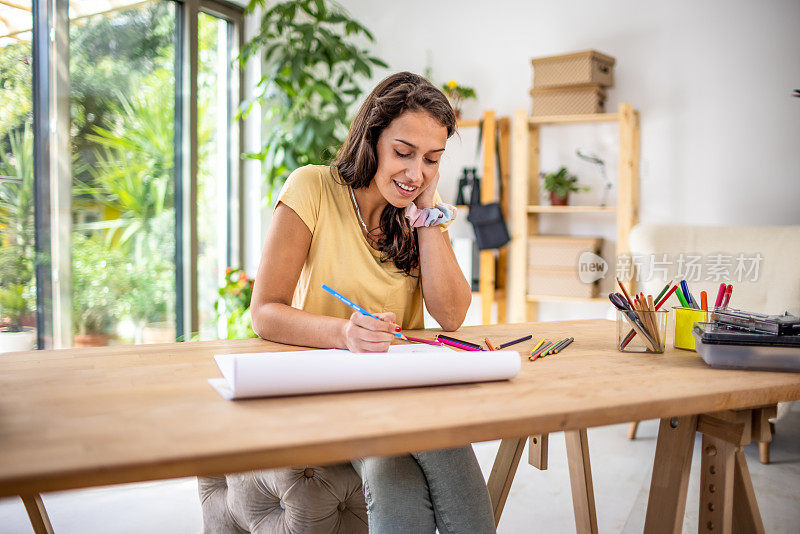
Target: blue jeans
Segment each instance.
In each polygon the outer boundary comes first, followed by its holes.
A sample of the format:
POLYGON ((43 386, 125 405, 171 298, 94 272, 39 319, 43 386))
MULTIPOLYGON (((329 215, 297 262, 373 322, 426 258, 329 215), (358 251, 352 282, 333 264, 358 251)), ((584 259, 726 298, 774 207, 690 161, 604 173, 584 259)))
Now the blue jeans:
POLYGON ((433 534, 437 528, 440 534, 474 534, 495 533, 492 505, 480 468, 471 446, 458 448, 429 451, 394 457, 373 457, 353 460, 352 465, 361 477, 366 501, 370 534, 429 534, 433 534))

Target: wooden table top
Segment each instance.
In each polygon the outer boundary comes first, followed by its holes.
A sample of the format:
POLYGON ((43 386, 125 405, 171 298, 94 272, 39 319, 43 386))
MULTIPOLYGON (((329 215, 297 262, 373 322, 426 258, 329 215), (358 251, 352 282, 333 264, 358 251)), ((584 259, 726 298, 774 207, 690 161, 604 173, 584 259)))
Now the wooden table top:
MULTIPOLYGON (((391 454, 461 445, 473 442, 641 420, 755 406, 800 398, 800 374, 712 370, 695 353, 671 349, 662 355, 628 354, 615 350, 615 323, 601 320, 468 327, 453 335, 479 343, 485 335, 498 344, 534 332, 532 340, 512 347, 524 354, 521 373, 511 381, 237 401, 224 401, 206 379, 221 376, 213 360, 213 354, 284 350, 288 347, 260 340, 243 340, 109 347, 4 354, 0 361, 0 497, 89 486, 293 465, 330 463, 363 456, 391 454), (539 337, 560 338, 574 336, 576 341, 564 352, 532 362, 525 355, 539 337)), ((433 337, 431 331, 407 334, 433 337)))

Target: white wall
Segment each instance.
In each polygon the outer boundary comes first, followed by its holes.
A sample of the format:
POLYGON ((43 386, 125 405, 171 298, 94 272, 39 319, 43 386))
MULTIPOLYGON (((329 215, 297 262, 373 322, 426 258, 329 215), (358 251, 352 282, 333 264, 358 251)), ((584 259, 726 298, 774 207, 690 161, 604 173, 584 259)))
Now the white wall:
MULTIPOLYGON (((791 97, 792 90, 800 87, 800 1, 796 0, 718 0, 661 2, 625 0, 555 2, 495 0, 427 1, 411 0, 395 3, 370 0, 340 0, 341 4, 377 37, 370 49, 391 66, 388 71, 379 70, 368 88, 390 72, 405 70, 423 73, 429 64, 437 84, 452 78, 476 88, 480 100, 465 104, 464 118, 477 118, 483 109, 493 109, 500 115, 509 115, 518 108, 530 109, 531 58, 594 48, 616 58, 615 86, 608 91, 607 111, 615 111, 620 102, 631 102, 641 115, 641 221, 699 224, 800 224, 800 98, 791 97)), ((597 203, 601 183, 596 169, 573 155, 577 146, 591 149, 606 159, 611 177, 616 175, 618 129, 612 125, 544 127, 541 144, 542 170, 552 170, 563 164, 595 190, 574 200, 578 203, 597 203)), ((445 200, 454 201, 456 176, 463 165, 476 165, 476 131, 465 130, 450 142, 442 163, 440 189, 445 200)), ((613 221, 606 215, 581 217, 543 216, 542 230, 546 232, 614 236, 613 221)), ((540 307, 541 320, 603 316, 606 306, 547 303, 540 307)), ((471 227, 462 222, 451 227, 451 235, 471 236, 471 227)), ((480 322, 479 304, 476 298, 466 324, 480 322)), ((258 252, 249 255, 248 264, 254 272, 258 252)))
MULTIPOLYGON (((659 2, 626 0, 590 1, 410 1, 394 4, 365 0, 341 0, 344 7, 375 34, 374 53, 389 63, 390 70, 376 73, 376 81, 392 71, 409 70, 422 74, 429 65, 436 84, 452 79, 476 88, 479 99, 465 105, 464 118, 477 118, 485 108, 509 116, 518 108, 530 109, 531 58, 594 48, 616 58, 615 86, 608 91, 607 111, 615 111, 620 102, 631 102, 641 115, 641 184, 640 221, 697 224, 800 224, 800 99, 790 96, 800 85, 800 0, 778 0, 765 2, 716 0, 659 2)), ((610 176, 617 176, 617 128, 613 125, 543 127, 541 142, 541 170, 553 170, 564 164, 594 191, 574 198, 575 203, 597 204, 601 182, 597 169, 575 157, 576 147, 588 148, 607 160, 610 176)), ((449 143, 441 168, 440 192, 446 200, 455 196, 455 181, 462 165, 476 164, 474 131, 464 131, 449 143)), ((601 235, 613 241, 614 229, 610 216, 595 215, 578 217, 542 216, 542 232, 601 235)), ((540 320, 605 316, 608 306, 600 304, 541 303, 540 320)), ((479 323, 479 303, 474 301, 466 324, 479 323)), ((469 235, 471 228, 462 222, 450 234, 469 235)), ((604 250, 607 260, 614 256, 611 243, 604 250)), ((608 290, 609 279, 600 288, 608 290)))
MULTIPOLYGON (((480 99, 465 106, 465 117, 475 117, 486 107, 505 115, 530 106, 531 58, 593 48, 616 57, 615 86, 609 90, 608 110, 615 110, 619 102, 630 102, 641 112, 641 221, 718 224, 798 224, 800 219, 800 100, 791 96, 792 90, 800 87, 800 2, 796 0, 772 0, 764 2, 715 0, 662 2, 625 0, 541 1, 486 0, 377 2, 370 0, 341 0, 341 4, 376 35, 374 52, 389 63, 391 71, 408 70, 423 73, 429 56, 434 78, 438 83, 452 78, 476 88, 480 99)), ((612 131, 597 141, 599 149, 614 148, 612 131)), ((585 167, 587 181, 592 180, 591 167, 585 167)))

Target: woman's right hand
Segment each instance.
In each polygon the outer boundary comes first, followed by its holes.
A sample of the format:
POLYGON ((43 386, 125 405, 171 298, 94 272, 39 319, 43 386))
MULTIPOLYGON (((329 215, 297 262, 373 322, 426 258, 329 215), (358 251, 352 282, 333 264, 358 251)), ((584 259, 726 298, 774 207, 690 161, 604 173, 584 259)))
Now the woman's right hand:
POLYGON ((346 347, 352 352, 386 352, 400 329, 395 323, 396 317, 394 313, 390 312, 374 314, 379 320, 362 314, 358 312, 354 312, 344 327, 344 338, 346 347))

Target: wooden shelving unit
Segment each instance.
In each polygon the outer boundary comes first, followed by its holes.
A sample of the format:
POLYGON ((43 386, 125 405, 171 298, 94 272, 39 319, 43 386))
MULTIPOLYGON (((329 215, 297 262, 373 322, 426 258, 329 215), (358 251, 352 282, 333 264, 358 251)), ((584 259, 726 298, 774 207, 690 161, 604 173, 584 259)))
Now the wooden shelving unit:
MULTIPOLYGON (((581 298, 527 294, 527 237, 539 234, 539 217, 543 214, 578 214, 601 213, 616 214, 616 255, 629 251, 628 236, 638 217, 639 181, 639 156, 640 148, 639 115, 629 103, 619 104, 618 113, 532 117, 524 110, 515 111, 511 124, 511 144, 513 158, 511 164, 511 203, 509 207, 509 228, 511 235, 507 290, 508 322, 536 321, 539 302, 548 301, 581 302, 608 302, 605 297, 581 298), (530 203, 539 199, 539 149, 540 127, 544 125, 577 124, 587 124, 592 123, 617 123, 619 127, 619 163, 616 206, 607 207, 593 206, 546 206, 530 203)), ((613 258, 607 258, 610 272, 614 267, 613 258)))
MULTIPOLYGON (((486 110, 481 120, 457 120, 458 129, 483 127, 482 138, 483 145, 482 158, 481 191, 481 203, 487 203, 499 201, 507 221, 509 216, 510 148, 510 119, 506 117, 497 118, 493 110, 486 110)), ((488 250, 479 252, 479 290, 477 294, 481 299, 482 324, 491 324, 491 315, 493 304, 498 303, 498 323, 506 323, 506 274, 508 262, 508 245, 498 251, 488 250)), ((458 206, 464 217, 469 206, 458 206)))

